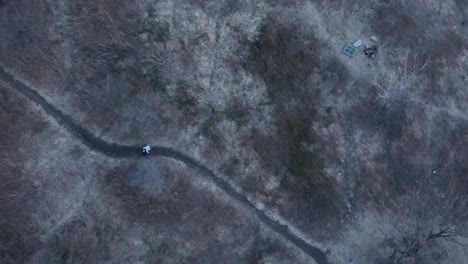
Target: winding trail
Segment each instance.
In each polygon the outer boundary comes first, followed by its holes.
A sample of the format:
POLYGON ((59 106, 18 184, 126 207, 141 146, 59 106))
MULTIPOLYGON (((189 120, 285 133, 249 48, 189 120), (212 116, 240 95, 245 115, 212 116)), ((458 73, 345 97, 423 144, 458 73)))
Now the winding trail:
MULTIPOLYGON (((157 156, 171 158, 182 162, 206 176, 211 180, 221 189, 234 199, 240 203, 259 219, 263 223, 300 249, 306 254, 311 257, 319 264, 330 264, 324 252, 308 243, 303 239, 291 232, 289 226, 281 224, 267 216, 265 212, 255 207, 255 205, 223 179, 215 174, 212 170, 193 158, 177 150, 165 147, 153 146, 153 157, 157 156)), ((7 82, 13 88, 35 103, 42 107, 46 113, 56 119, 58 123, 65 127, 84 144, 90 148, 111 157, 122 158, 141 158, 141 145, 122 145, 114 143, 110 143, 103 140, 73 121, 73 118, 51 105, 47 100, 34 90, 16 79, 2 67, 0 65, 0 78, 7 82)))

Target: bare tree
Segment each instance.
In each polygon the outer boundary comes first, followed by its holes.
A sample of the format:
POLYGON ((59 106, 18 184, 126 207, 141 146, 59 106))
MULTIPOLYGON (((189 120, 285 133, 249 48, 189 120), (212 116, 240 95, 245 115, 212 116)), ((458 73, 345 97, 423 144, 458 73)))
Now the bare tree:
POLYGON ((383 247, 388 248, 390 255, 385 256, 387 263, 402 264, 407 264, 418 263, 427 256, 430 251, 428 245, 431 243, 438 243, 444 241, 463 247, 467 246, 464 241, 468 236, 465 224, 468 218, 468 198, 467 193, 457 190, 457 186, 455 180, 451 179, 445 184, 438 181, 434 175, 430 175, 417 182, 416 188, 407 188, 406 194, 391 202, 390 202, 388 218, 386 222, 382 226, 382 231, 384 235, 383 247))
POLYGON ((404 98, 406 100, 412 100, 410 88, 416 83, 418 74, 426 68, 428 64, 427 60, 418 54, 411 54, 411 51, 407 51, 405 54, 396 59, 396 62, 392 70, 386 71, 380 76, 378 76, 369 82, 372 87, 376 89, 376 99, 378 104, 390 108, 396 105, 394 104, 404 98))

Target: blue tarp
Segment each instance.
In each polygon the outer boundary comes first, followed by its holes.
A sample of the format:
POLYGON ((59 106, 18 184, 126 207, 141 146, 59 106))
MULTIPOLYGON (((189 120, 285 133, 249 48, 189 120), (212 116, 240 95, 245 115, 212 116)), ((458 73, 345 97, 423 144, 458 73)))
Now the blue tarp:
POLYGON ((348 44, 343 48, 342 53, 343 53, 352 58, 354 58, 358 53, 358 48, 354 47, 352 44, 348 44))

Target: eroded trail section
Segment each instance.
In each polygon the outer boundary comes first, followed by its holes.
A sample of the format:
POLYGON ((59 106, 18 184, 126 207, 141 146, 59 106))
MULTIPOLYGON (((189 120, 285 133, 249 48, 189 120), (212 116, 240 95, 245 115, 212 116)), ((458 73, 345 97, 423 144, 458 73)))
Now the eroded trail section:
MULTIPOLYGON (((216 184, 221 189, 234 199, 238 201, 259 219, 263 223, 282 236, 315 260, 318 264, 329 264, 325 254, 319 249, 311 245, 290 231, 289 227, 281 224, 272 219, 262 211, 258 209, 242 194, 235 189, 228 183, 203 164, 179 151, 165 147, 154 146, 152 156, 158 156, 170 158, 180 161, 204 175, 216 184)), ((2 67, 0 67, 0 77, 16 90, 43 108, 47 114, 56 119, 58 123, 64 126, 84 144, 91 148, 108 156, 124 158, 140 158, 141 145, 123 145, 107 142, 99 138, 81 126, 74 122, 72 117, 64 113, 46 101, 47 100, 34 90, 22 82, 17 80, 2 67)))

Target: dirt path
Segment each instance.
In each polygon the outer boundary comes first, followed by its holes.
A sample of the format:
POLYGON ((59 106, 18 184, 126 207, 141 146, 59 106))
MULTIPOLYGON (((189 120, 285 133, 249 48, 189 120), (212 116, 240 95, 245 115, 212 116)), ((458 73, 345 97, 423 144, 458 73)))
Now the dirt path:
MULTIPOLYGON (((153 157, 157 156, 171 158, 182 162, 207 177, 230 196, 244 206, 264 224, 271 228, 275 232, 282 236, 320 264, 329 264, 325 254, 318 248, 311 245, 301 238, 291 232, 289 227, 281 224, 271 218, 264 212, 255 207, 255 205, 223 179, 218 176, 210 169, 196 160, 174 149, 165 147, 153 146, 153 157)), ((13 88, 44 109, 46 113, 56 119, 56 121, 65 127, 84 144, 90 148, 111 157, 122 158, 141 158, 141 145, 123 145, 107 142, 97 137, 73 121, 73 118, 65 114, 46 101, 47 100, 34 90, 23 83, 17 80, 2 67, 0 67, 0 78, 7 82, 13 88)))

